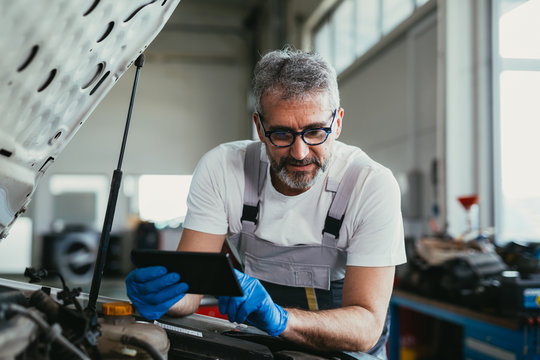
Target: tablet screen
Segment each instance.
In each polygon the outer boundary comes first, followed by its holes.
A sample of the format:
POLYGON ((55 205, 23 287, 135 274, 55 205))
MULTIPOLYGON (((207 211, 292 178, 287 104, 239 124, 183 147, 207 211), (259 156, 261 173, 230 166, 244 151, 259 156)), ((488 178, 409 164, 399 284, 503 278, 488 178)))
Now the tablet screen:
POLYGON ((189 286, 188 293, 219 296, 243 296, 243 292, 241 287, 235 274, 228 254, 220 253, 194 252, 171 251, 155 250, 142 250, 134 249, 131 253, 131 257, 133 264, 137 267, 143 267, 160 265, 166 267, 169 272, 177 272, 180 276, 182 282, 186 282, 189 286))

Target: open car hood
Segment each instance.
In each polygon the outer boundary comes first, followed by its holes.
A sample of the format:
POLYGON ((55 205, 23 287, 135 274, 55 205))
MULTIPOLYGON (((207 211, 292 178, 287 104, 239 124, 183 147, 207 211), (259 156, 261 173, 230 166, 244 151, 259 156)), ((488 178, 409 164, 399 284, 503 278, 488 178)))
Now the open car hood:
POLYGON ((31 199, 40 178, 61 152, 84 122, 121 76, 156 36, 170 17, 180 0, 89 0, 83 1, 61 0, 38 1, 30 0, 3 1, 0 5, 0 47, 2 49, 0 75, 0 239, 6 236, 12 223, 26 208, 31 199))

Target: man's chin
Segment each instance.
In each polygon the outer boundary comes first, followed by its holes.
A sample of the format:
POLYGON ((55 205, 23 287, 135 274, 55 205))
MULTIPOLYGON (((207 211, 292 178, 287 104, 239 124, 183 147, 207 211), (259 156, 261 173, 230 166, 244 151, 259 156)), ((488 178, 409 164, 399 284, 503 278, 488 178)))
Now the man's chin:
POLYGON ((298 190, 304 190, 310 188, 314 183, 320 171, 316 171, 315 174, 308 172, 296 172, 293 174, 289 173, 281 174, 285 176, 280 176, 281 179, 291 188, 298 190))

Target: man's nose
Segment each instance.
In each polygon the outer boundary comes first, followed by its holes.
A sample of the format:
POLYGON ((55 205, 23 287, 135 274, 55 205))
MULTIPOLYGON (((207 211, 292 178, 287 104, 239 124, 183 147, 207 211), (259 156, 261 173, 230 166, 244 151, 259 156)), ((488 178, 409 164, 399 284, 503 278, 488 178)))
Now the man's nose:
POLYGON ((308 155, 310 150, 308 145, 302 140, 301 136, 298 135, 294 142, 290 147, 290 154, 294 159, 298 160, 302 160, 308 155))

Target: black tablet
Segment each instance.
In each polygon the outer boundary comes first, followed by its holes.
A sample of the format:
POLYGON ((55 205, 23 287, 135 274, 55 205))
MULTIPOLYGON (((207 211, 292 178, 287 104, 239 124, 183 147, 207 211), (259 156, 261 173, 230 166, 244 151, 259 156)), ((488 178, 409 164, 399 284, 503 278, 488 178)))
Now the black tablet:
POLYGON ((143 267, 160 265, 166 267, 169 272, 177 272, 180 276, 182 282, 186 282, 189 286, 188 293, 219 296, 243 296, 243 292, 241 287, 235 274, 228 254, 220 253, 194 252, 169 251, 157 250, 141 250, 135 249, 131 251, 131 257, 133 264, 137 267, 143 267))

